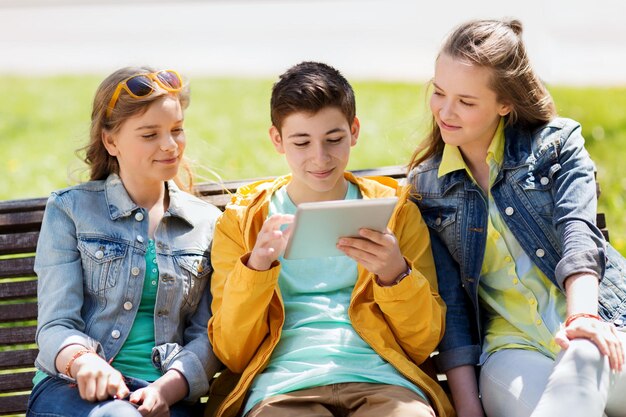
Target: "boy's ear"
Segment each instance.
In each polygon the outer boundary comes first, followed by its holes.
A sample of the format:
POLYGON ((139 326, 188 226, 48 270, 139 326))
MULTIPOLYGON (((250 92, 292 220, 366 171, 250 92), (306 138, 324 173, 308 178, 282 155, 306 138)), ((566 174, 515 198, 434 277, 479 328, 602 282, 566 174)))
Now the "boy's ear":
POLYGON ((281 135, 278 129, 278 128, 273 125, 272 125, 269 130, 269 135, 272 142, 272 143, 277 151, 278 152, 282 154, 285 153, 285 152, 281 135))
POLYGON ((103 129, 101 135, 101 139, 104 146, 110 155, 115 157, 118 153, 118 150, 116 145, 116 141, 113 135, 109 132, 103 129))
POLYGON ((355 146, 357 142, 360 131, 360 123, 359 118, 355 116, 350 129, 351 131, 351 146, 355 146))

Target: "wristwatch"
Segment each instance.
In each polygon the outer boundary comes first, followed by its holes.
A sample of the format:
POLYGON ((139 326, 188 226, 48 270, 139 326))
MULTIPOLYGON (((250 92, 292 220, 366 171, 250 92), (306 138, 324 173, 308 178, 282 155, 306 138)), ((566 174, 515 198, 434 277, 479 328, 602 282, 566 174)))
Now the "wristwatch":
POLYGON ((399 283, 406 277, 411 274, 411 269, 407 264, 407 269, 401 273, 390 283, 386 284, 381 282, 378 276, 376 276, 376 282, 379 286, 386 287, 397 285, 399 283))

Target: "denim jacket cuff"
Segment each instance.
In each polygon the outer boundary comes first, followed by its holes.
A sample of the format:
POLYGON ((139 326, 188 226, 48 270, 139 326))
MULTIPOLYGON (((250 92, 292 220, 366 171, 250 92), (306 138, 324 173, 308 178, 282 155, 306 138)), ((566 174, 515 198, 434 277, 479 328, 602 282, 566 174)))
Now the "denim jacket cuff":
POLYGON ((446 372, 451 369, 461 366, 470 365, 477 365, 479 360, 481 349, 479 345, 468 345, 452 349, 444 352, 440 352, 435 357, 435 362, 439 371, 442 372, 446 372))
POLYGON ((41 349, 36 360, 36 364, 37 368, 50 375, 57 375, 60 373, 56 368, 56 357, 63 349, 71 345, 81 345, 94 350, 95 352, 106 360, 105 354, 101 344, 96 340, 81 333, 72 330, 70 335, 64 334, 57 339, 53 336, 46 340, 47 345, 51 346, 55 344, 60 347, 58 349, 54 350, 41 349))
POLYGON ((592 274, 598 277, 598 279, 604 275, 605 263, 604 251, 598 249, 594 249, 582 252, 579 252, 563 257, 556 266, 555 275, 557 282, 561 289, 564 289, 564 281, 571 275, 579 273, 585 273, 592 274))
POLYGON ((153 362, 160 362, 161 370, 163 374, 172 369, 181 373, 187 381, 189 391, 187 397, 183 400, 194 402, 207 393, 209 388, 209 382, 208 377, 203 365, 197 356, 191 352, 186 350, 179 345, 169 343, 156 347, 153 351, 153 362), (176 345, 172 351, 173 345, 176 345))

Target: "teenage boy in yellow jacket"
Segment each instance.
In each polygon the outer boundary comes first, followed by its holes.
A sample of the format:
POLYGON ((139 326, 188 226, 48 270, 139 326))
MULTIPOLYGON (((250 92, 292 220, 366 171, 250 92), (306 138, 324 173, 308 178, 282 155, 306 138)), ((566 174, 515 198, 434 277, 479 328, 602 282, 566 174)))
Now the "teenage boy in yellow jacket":
POLYGON ((428 231, 415 204, 407 200, 408 190, 389 178, 356 178, 345 171, 351 149, 357 142, 360 125, 355 115, 354 93, 349 83, 337 70, 322 63, 304 62, 293 67, 283 74, 272 89, 270 138, 277 151, 285 156, 292 174, 275 180, 261 181, 239 189, 216 226, 212 255, 214 270, 211 283, 213 316, 209 323, 209 337, 216 355, 236 377, 234 386, 214 412, 219 416, 275 417, 292 416, 453 416, 454 412, 440 386, 418 367, 436 347, 443 334, 445 307, 438 294, 428 231), (346 256, 297 260, 285 259, 281 256, 288 240, 296 206, 304 202, 378 197, 399 196, 399 201, 386 233, 362 229, 360 238, 341 238, 337 246, 346 256))

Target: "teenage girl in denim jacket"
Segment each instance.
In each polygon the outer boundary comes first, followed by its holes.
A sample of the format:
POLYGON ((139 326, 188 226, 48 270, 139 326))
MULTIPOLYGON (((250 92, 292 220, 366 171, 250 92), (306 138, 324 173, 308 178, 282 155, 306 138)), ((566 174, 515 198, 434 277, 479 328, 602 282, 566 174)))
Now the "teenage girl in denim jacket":
POLYGON ((188 89, 178 73, 170 70, 156 71, 149 68, 122 68, 106 78, 97 90, 93 105, 90 144, 85 148, 91 181, 53 193, 47 203, 36 254, 35 269, 38 276, 38 317, 37 342, 40 351, 36 361, 37 370, 27 416, 185 416, 193 414, 193 406, 180 400, 195 401, 208 390, 208 383, 219 365, 208 342, 206 328, 210 313, 210 297, 207 285, 211 270, 209 254, 214 224, 220 210, 181 190, 184 186, 178 175, 185 147, 183 112, 189 102, 188 89))
POLYGON ((432 132, 416 151, 411 162, 409 179, 414 187, 414 199, 430 229, 440 292, 447 306, 446 332, 439 348, 439 365, 446 372, 459 417, 484 415, 482 409, 489 417, 546 416, 626 416, 626 373, 624 367, 626 300, 626 262, 604 239, 595 224, 596 202, 594 166, 586 151, 579 123, 556 117, 553 101, 530 66, 521 37, 522 27, 519 21, 482 20, 461 24, 447 39, 437 59, 430 106, 433 114, 432 132), (474 366, 481 365, 478 387, 474 366))

